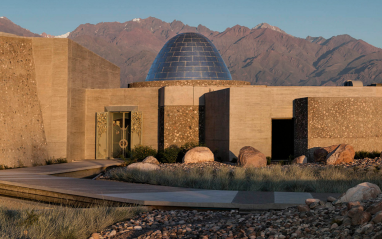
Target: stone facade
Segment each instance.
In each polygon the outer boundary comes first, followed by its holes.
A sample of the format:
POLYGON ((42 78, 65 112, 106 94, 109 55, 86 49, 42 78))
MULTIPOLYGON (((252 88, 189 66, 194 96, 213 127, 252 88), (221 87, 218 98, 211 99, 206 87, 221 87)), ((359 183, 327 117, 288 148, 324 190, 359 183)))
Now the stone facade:
POLYGON ((24 166, 31 166, 34 164, 43 164, 48 157, 46 140, 42 114, 37 92, 35 65, 31 39, 0 37, 0 104, 1 108, 0 115, 0 120, 1 124, 0 131, 0 164, 11 167, 24 166))
POLYGON ((160 111, 159 148, 166 148, 172 145, 180 146, 188 142, 205 142, 205 134, 204 117, 205 115, 204 106, 166 106, 160 108, 160 111))
POLYGON ((323 97, 315 98, 310 98, 296 99, 294 103, 295 113, 295 155, 309 155, 311 160, 313 151, 317 147, 324 147, 337 144, 349 144, 353 146, 356 151, 362 150, 369 151, 381 151, 382 141, 382 98, 360 97, 349 98, 341 97, 323 97))
POLYGON ((224 86, 228 87, 233 86, 239 86, 250 85, 250 82, 245 81, 223 80, 170 80, 166 81, 156 81, 140 82, 136 82, 129 84, 128 88, 134 88, 151 87, 155 87, 176 86, 197 86, 204 87, 219 86, 217 87, 224 86))

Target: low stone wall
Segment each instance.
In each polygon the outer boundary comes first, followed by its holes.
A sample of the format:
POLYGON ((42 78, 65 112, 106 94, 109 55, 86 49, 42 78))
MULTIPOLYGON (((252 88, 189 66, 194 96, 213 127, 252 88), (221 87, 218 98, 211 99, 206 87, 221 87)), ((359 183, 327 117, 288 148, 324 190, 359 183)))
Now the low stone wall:
POLYGON ((311 160, 314 149, 318 147, 323 147, 343 143, 352 145, 356 151, 364 150, 367 151, 382 151, 382 97, 356 97, 352 98, 338 97, 319 97, 313 98, 296 99, 294 103, 295 121, 295 157, 305 153, 311 160))
POLYGON ((204 142, 205 134, 204 136, 205 129, 204 120, 205 114, 205 110, 204 106, 166 106, 160 107, 159 114, 159 149, 167 148, 172 145, 180 146, 188 142, 204 142))
POLYGON ((27 38, 16 38, 0 37, 0 106, 1 104, 0 119, 1 124, 0 131, 0 165, 4 165, 10 167, 29 166, 44 163, 48 156, 46 149, 46 141, 41 109, 37 94, 35 66, 32 49, 32 41, 27 38))
POLYGON ((155 81, 139 82, 135 82, 128 85, 128 88, 135 88, 150 87, 154 87, 175 86, 233 86, 250 85, 250 82, 245 81, 225 80, 168 80, 166 81, 155 81))

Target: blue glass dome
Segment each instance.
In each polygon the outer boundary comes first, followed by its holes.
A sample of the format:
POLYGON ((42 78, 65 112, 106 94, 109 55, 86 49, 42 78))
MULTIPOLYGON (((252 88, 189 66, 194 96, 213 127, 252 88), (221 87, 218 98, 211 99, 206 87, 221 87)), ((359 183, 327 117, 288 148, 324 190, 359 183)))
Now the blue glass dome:
POLYGON ((182 33, 172 38, 166 43, 158 54, 153 63, 145 80, 148 81, 179 80, 232 80, 231 75, 221 56, 216 48, 210 40, 201 34, 195 33, 182 33))

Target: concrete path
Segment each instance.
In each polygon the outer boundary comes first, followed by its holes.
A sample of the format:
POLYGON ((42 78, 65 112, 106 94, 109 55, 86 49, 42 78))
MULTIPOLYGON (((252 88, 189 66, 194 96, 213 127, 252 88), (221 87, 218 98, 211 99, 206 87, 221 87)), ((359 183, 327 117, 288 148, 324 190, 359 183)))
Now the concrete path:
POLYGON ((71 177, 53 176, 53 174, 59 175, 72 174, 92 170, 96 171, 111 166, 120 164, 120 161, 108 160, 91 160, 70 163, 24 168, 4 170, 0 171, 0 194, 24 198, 61 203, 80 201, 81 202, 93 203, 105 200, 110 202, 135 204, 158 207, 180 207, 226 209, 256 210, 267 209, 282 209, 287 207, 304 203, 305 199, 310 198, 316 198, 324 200, 330 195, 338 198, 339 194, 329 193, 273 192, 233 191, 223 190, 205 190, 185 188, 139 184, 112 181, 84 179, 71 177))

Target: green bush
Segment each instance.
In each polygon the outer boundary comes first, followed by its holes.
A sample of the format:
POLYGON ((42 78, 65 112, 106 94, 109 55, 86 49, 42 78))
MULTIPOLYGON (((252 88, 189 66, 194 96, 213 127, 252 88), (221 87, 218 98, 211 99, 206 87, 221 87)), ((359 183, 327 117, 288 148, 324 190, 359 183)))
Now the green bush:
POLYGON ((181 150, 178 146, 174 145, 172 145, 167 148, 158 152, 157 157, 158 161, 162 163, 176 163, 178 158, 178 154, 179 154, 181 150))
POLYGON ((154 158, 157 154, 157 150, 154 149, 149 146, 137 145, 131 152, 131 159, 139 162, 143 161, 146 157, 150 156, 154 156, 154 158))
POLYGON ((374 159, 376 157, 380 157, 381 152, 377 151, 368 152, 366 151, 358 151, 356 152, 355 153, 355 157, 353 158, 358 159, 370 158, 374 159))
POLYGON ((63 163, 67 163, 67 159, 66 158, 62 158, 54 159, 54 157, 46 160, 45 161, 46 165, 59 164, 63 163))
POLYGON ((267 165, 270 165, 272 160, 270 156, 268 156, 266 157, 267 161, 267 165))

